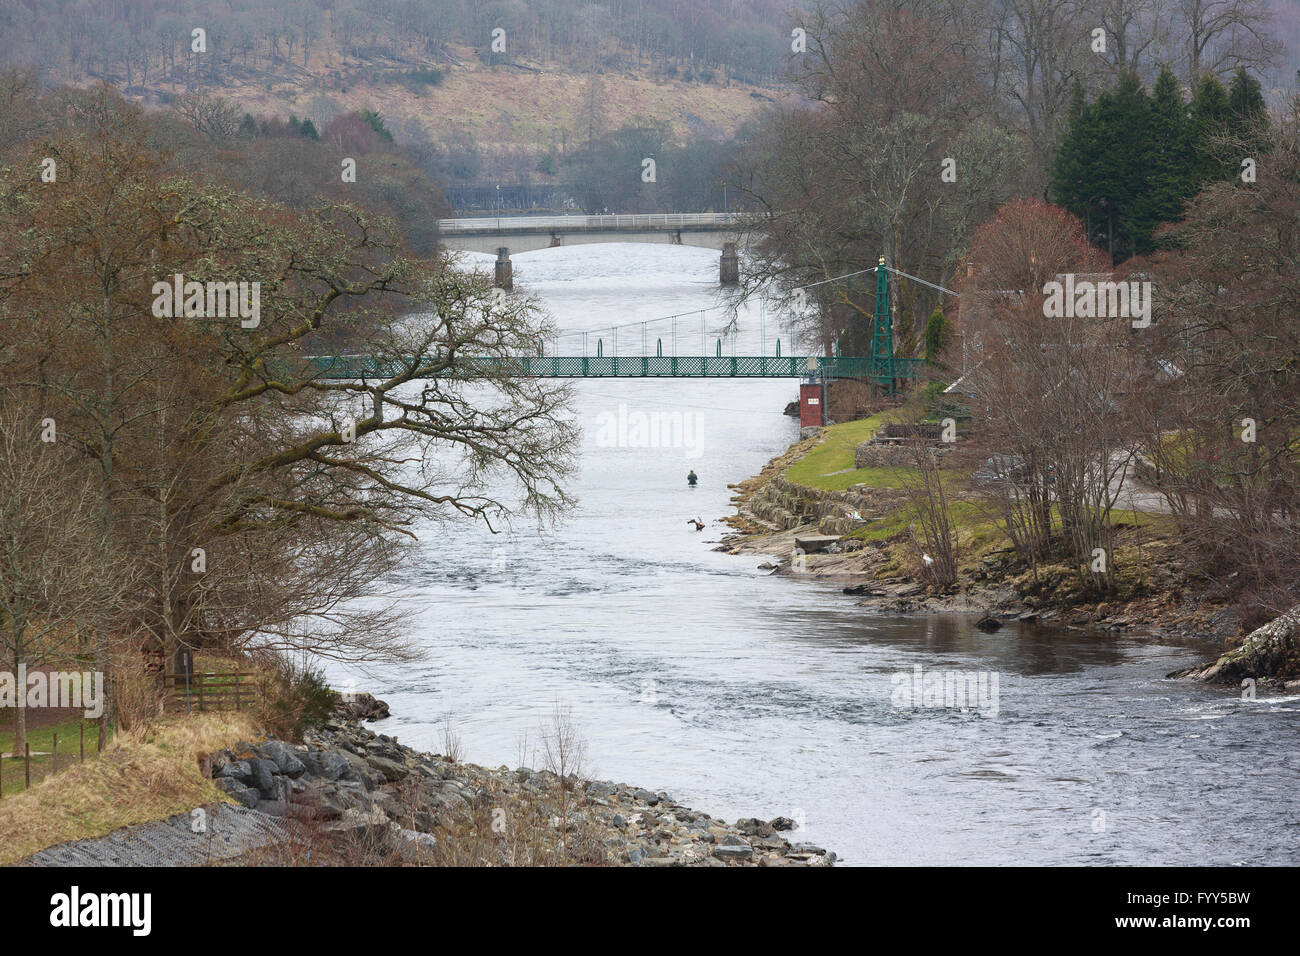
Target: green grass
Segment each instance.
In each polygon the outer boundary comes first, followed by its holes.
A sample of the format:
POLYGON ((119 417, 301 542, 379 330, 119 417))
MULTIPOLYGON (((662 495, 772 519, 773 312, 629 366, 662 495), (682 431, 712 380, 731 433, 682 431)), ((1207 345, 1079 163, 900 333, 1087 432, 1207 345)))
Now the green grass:
MULTIPOLYGON (((58 723, 28 730, 28 743, 33 754, 31 765, 31 775, 33 785, 54 771, 52 754, 54 734, 59 736, 59 767, 60 773, 79 761, 80 747, 79 727, 84 722, 86 726, 86 744, 87 760, 95 755, 98 736, 98 724, 73 715, 58 723), (43 756, 36 756, 39 751, 43 756)), ((2 780, 4 797, 8 797, 25 789, 24 759, 6 756, 3 761, 2 780)), ((4 730, 0 732, 0 753, 8 754, 13 746, 12 714, 6 714, 4 722, 4 730)))
MULTIPOLYGON (((855 483, 871 483, 875 480, 887 480, 887 473, 894 469, 861 469, 848 472, 844 470, 854 468, 854 459, 857 445, 870 439, 885 422, 886 413, 882 412, 865 419, 831 426, 825 429, 821 443, 786 471, 785 477, 795 483, 826 490, 842 490, 855 483), (869 476, 854 478, 859 474, 869 476)), ((895 485, 881 485, 886 488, 895 485)))

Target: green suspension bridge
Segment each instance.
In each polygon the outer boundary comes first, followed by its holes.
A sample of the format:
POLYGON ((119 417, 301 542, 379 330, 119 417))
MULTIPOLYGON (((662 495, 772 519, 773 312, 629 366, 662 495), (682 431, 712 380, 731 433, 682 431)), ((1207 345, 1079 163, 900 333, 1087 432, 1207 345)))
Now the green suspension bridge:
MULTIPOLYGON (((917 377, 923 359, 895 356, 890 313, 888 272, 897 272, 886 266, 883 257, 875 268, 876 283, 871 349, 869 356, 781 356, 778 338, 775 355, 722 355, 722 339, 717 339, 715 354, 663 355, 663 339, 658 339, 655 355, 603 355, 603 339, 597 341, 595 354, 588 354, 584 332, 582 355, 551 355, 470 358, 460 360, 471 375, 476 364, 489 374, 503 371, 523 377, 567 378, 635 377, 640 378, 857 378, 892 392, 905 380, 917 377)), ((364 356, 313 357, 322 378, 343 380, 385 377, 398 369, 364 356)), ((669 351, 677 352, 676 326, 674 322, 669 351)), ((704 332, 701 324, 701 353, 703 349, 704 332)))

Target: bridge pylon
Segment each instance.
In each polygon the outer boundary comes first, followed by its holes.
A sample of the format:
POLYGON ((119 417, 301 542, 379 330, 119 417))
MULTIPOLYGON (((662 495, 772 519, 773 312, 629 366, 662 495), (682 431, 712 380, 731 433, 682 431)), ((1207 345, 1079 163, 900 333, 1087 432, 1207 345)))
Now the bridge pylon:
POLYGON ((880 388, 891 396, 896 390, 898 380, 892 334, 892 321, 889 299, 889 286, 885 258, 881 255, 876 270, 876 289, 870 362, 872 385, 880 388))
POLYGON ((513 291, 512 263, 509 254, 509 247, 498 247, 497 251, 498 255, 495 264, 495 272, 494 285, 498 288, 508 291, 513 291))
POLYGON ((739 282, 739 259, 736 242, 724 242, 719 265, 721 286, 737 286, 739 282))

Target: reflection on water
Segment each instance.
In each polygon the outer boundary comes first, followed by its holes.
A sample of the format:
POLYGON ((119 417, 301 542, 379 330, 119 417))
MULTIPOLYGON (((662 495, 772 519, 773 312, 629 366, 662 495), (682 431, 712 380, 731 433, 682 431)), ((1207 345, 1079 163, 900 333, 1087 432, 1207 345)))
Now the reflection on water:
MULTIPOLYGON (((760 559, 711 551, 724 530, 713 520, 729 511, 730 483, 749 476, 796 437, 797 426, 779 412, 795 393, 792 381, 605 381, 579 382, 577 412, 585 430, 578 512, 554 533, 523 526, 499 536, 460 526, 430 532, 401 582, 412 612, 412 631, 430 652, 426 662, 357 679, 392 705, 394 717, 381 728, 420 748, 439 750, 444 717, 452 716, 469 760, 490 765, 536 762, 538 731, 557 700, 570 704, 592 755, 590 774, 669 791, 684 803, 725 818, 790 816, 806 824, 796 839, 823 844, 855 864, 1300 863, 1300 815, 1294 794, 1300 778, 1300 701, 1293 697, 1241 701, 1227 691, 1166 681, 1163 675, 1198 658, 1194 649, 1060 629, 1013 626, 985 635, 963 617, 896 618, 873 615, 832 586, 760 573, 760 559), (918 665, 928 672, 993 672, 999 679, 996 717, 952 708, 898 708, 891 699, 895 676, 918 665), (687 411, 698 416, 698 448, 647 448, 596 440, 598 425, 621 407, 641 413, 687 411), (685 520, 699 515, 711 524, 697 534, 685 520), (685 486, 691 468, 701 476, 698 488, 685 486)), ((717 257, 707 250, 638 246, 636 268, 658 276, 643 289, 617 248, 583 247, 581 269, 563 248, 515 258, 564 327, 612 321, 597 304, 630 298, 668 311, 698 306, 717 257), (586 290, 580 272, 598 267, 602 278, 586 290)))

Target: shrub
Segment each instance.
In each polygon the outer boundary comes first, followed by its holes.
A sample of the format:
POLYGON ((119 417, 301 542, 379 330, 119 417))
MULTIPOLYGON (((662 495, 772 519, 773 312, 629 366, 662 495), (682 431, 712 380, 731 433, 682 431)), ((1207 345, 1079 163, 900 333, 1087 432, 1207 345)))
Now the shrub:
POLYGON ((321 671, 309 665, 298 666, 290 662, 282 662, 276 679, 264 698, 261 720, 268 732, 291 739, 300 739, 305 731, 321 726, 328 721, 339 699, 339 694, 329 687, 321 671))

